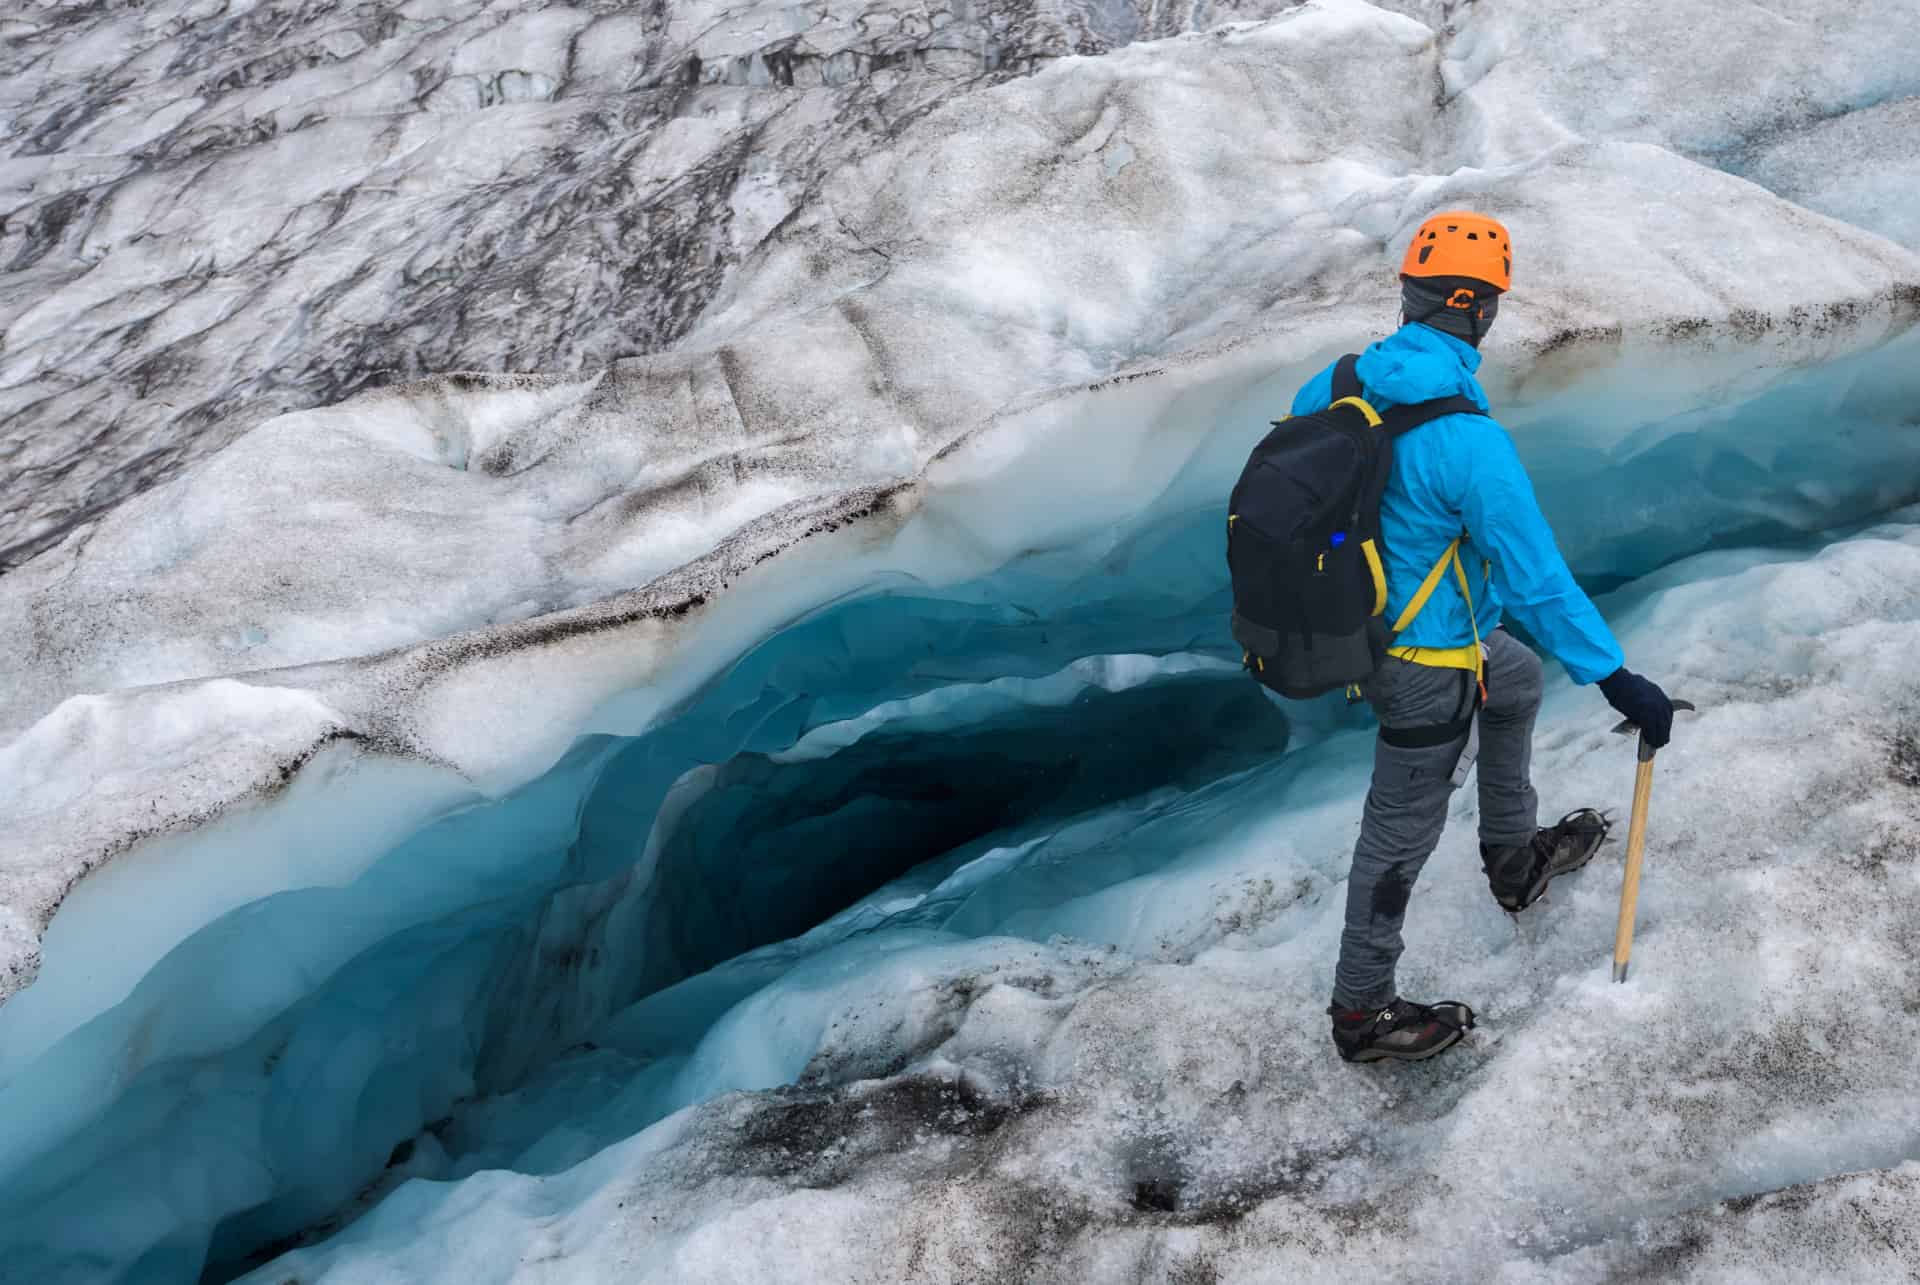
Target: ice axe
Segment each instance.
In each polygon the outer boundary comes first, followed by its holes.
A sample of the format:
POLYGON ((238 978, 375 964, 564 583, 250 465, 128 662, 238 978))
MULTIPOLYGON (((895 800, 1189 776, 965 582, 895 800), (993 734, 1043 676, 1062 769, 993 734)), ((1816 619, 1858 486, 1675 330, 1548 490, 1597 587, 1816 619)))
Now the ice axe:
MULTIPOLYGON (((1633 936, 1656 749, 1649 744, 1644 734, 1632 721, 1623 721, 1613 730, 1619 734, 1639 734, 1637 775, 1630 822, 1628 849, 1613 959, 1613 982, 1622 983, 1626 980, 1633 936)), ((1696 707, 1684 700, 1672 700, 1674 711, 1693 711, 1696 707)))

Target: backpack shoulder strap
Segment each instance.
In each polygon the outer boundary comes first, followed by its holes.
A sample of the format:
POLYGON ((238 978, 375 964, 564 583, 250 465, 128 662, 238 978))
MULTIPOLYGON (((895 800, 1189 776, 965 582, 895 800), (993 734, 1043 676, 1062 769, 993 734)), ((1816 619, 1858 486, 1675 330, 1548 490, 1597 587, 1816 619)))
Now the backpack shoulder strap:
POLYGON ((1451 396, 1425 402, 1396 406, 1382 412, 1383 428, 1389 435, 1396 437, 1438 418, 1454 414, 1488 415, 1487 411, 1465 396, 1451 396))
POLYGON ((1356 370, 1358 354, 1346 354, 1339 359, 1335 365, 1332 377, 1332 392, 1331 401, 1336 402, 1345 398, 1362 396, 1363 390, 1356 370))

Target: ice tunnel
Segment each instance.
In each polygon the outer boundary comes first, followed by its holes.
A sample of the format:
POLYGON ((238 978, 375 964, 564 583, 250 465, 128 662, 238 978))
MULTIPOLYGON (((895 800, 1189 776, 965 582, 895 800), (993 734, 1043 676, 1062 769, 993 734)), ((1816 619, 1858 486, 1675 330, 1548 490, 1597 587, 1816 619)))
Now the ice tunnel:
MULTIPOLYGON (((993 938, 1076 941, 1175 959, 1198 947, 1156 919, 1152 876, 1318 800, 1328 775, 1363 781, 1368 716, 1337 701, 1281 707, 1240 676, 1226 631, 1221 496, 1240 458, 1304 370, 1255 370, 1212 383, 1096 389, 1018 449, 985 440, 937 462, 896 522, 873 537, 852 520, 822 555, 787 576, 778 607, 701 636, 706 676, 670 701, 616 693, 579 718, 550 768, 495 798, 349 737, 320 748, 271 802, 153 842, 170 879, 230 862, 289 870, 279 891, 249 899, 172 942, 126 930, 116 962, 110 919, 168 886, 127 875, 69 903, 48 933, 41 980, 0 1011, 0 1274, 23 1283, 224 1281, 343 1228, 408 1179, 450 1184, 484 1170, 557 1174, 692 1104, 820 1074, 821 1010, 806 1001, 808 969, 855 974, 896 949, 993 938), (333 879, 291 869, 328 845, 366 849, 365 859, 333 879)), ((1685 584, 1702 551, 1746 547, 1748 563, 1805 557, 1854 527, 1920 499, 1919 349, 1912 338, 1763 383, 1748 395, 1701 408, 1656 370, 1525 399, 1509 421, 1575 571, 1615 612, 1645 602, 1644 577, 1685 584)), ((1299 873, 1268 901, 1295 914, 1338 876, 1299 873)))

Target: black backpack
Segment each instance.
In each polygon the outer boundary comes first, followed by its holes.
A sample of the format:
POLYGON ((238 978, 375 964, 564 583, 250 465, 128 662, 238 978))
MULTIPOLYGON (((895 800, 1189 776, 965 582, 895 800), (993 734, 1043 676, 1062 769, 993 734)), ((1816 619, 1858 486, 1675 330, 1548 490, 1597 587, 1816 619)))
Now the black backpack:
POLYGON ((1275 421, 1272 431, 1255 447, 1230 497, 1227 551, 1234 601, 1231 627, 1252 676, 1284 697, 1304 699, 1364 681, 1379 666, 1392 639, 1383 615, 1387 596, 1379 521, 1380 502, 1391 469, 1393 439, 1436 418, 1455 413, 1485 414, 1482 408, 1461 395, 1393 408, 1381 415, 1362 398, 1353 354, 1335 364, 1332 405, 1318 413, 1275 421))

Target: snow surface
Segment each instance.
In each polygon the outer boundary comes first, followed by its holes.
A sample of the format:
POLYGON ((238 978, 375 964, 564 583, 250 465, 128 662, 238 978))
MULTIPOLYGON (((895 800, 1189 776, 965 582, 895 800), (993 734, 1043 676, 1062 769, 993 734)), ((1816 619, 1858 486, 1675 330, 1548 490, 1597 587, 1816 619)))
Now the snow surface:
MULTIPOLYGON (((1806 157, 1766 150, 1823 132, 1898 157, 1914 10, 1891 3, 1796 6, 1796 22, 1729 22, 1706 3, 1414 5, 1321 0, 1217 31, 1061 60, 955 91, 871 63, 849 96, 783 82, 763 31, 792 10, 670 13, 670 35, 565 8, 417 6, 368 36, 349 23, 322 53, 236 64, 213 120, 275 121, 287 149, 183 124, 193 103, 154 113, 155 86, 279 38, 289 6, 43 11, 30 20, 10 179, 113 193, 72 247, 40 203, 3 296, 29 542, 95 508, 35 453, 74 438, 35 428, 38 414, 112 423, 161 320, 223 355, 178 383, 205 408, 206 431, 142 408, 121 436, 148 464, 83 451, 72 478, 118 497, 252 423, 242 392, 281 366, 364 369, 339 335, 382 334, 418 354, 410 371, 521 354, 550 374, 442 375, 269 420, 0 578, 0 1261, 36 1280, 194 1280, 353 1221, 336 1240, 264 1269, 347 1280, 790 1277, 803 1257, 825 1280, 1018 1274, 1038 1254, 1061 1279, 1262 1279, 1437 1254, 1449 1276, 1596 1278, 1689 1263, 1702 1272, 1874 1269, 1877 1227, 1910 1204, 1916 513, 1848 538, 1819 535, 1915 499, 1920 258, 1900 244, 1883 196, 1813 211, 1806 157), (1249 444, 1307 371, 1387 324, 1398 243, 1428 210, 1475 203, 1507 218, 1521 247, 1517 292, 1487 350, 1489 386, 1578 571, 1605 587, 1634 664, 1710 707, 1663 760, 1635 986, 1603 984, 1614 890, 1608 865, 1518 932, 1488 902, 1457 824, 1423 884, 1405 981, 1461 994, 1487 1013, 1473 1049, 1401 1076, 1364 1076, 1332 1060, 1320 1011, 1369 743, 1361 716, 1334 703, 1279 711, 1223 672, 1219 499, 1249 444), (242 195, 340 209, 312 239, 236 215, 203 222, 179 193, 189 171, 242 195), (658 88, 652 115, 617 121, 566 79, 658 88), (568 215, 508 290, 501 268, 539 207, 568 215), (629 226, 634 195, 696 176, 629 226), (254 238, 223 276, 218 238, 254 238), (381 42, 431 51, 427 77, 381 42)), ((1557 687, 1543 723, 1546 806, 1624 800, 1630 769, 1592 694, 1557 687)), ((1092 7, 1098 52, 1159 29, 1092 7)), ((288 374, 301 401, 359 386, 356 375, 288 374)))

